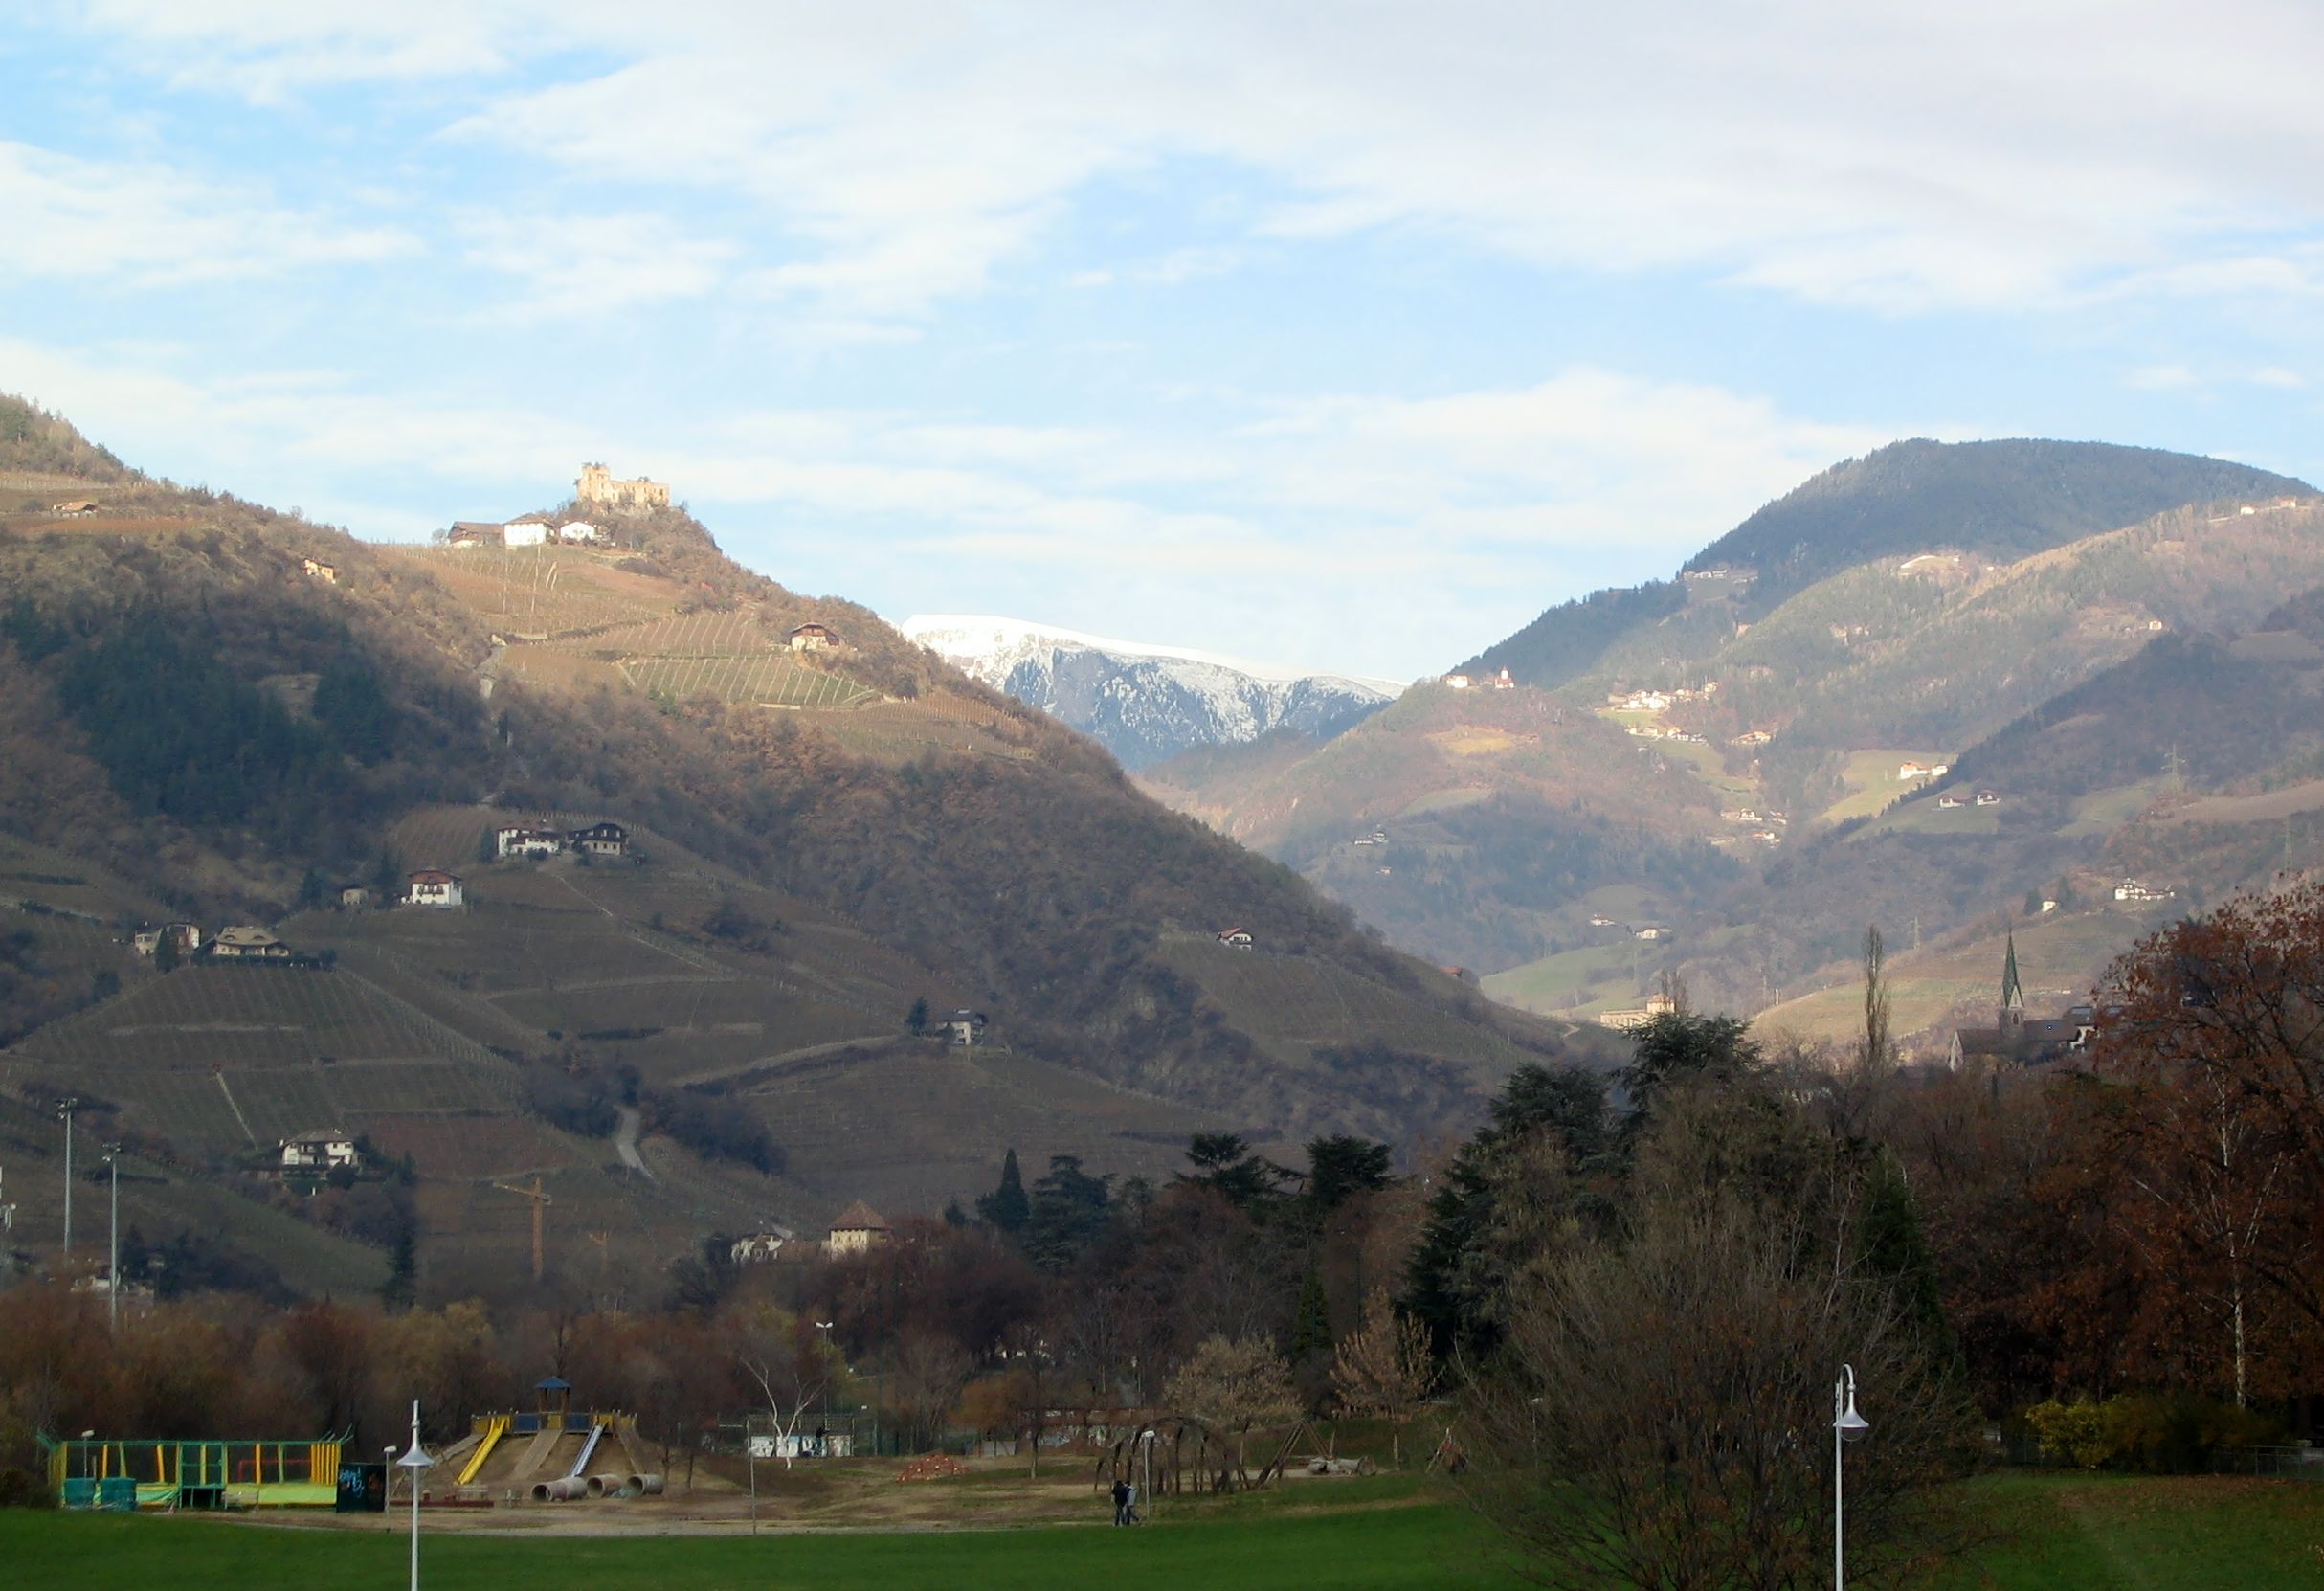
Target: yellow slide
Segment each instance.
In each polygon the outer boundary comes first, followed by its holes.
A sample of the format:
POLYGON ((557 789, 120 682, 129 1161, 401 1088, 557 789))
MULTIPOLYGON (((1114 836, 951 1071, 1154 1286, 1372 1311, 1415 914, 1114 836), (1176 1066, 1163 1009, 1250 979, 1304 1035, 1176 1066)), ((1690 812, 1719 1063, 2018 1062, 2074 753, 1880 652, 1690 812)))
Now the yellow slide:
POLYGON ((509 1422, 506 1415, 499 1415, 491 1419, 480 1442, 460 1472, 458 1485, 468 1486, 480 1472, 500 1438, 507 1431, 509 1422))

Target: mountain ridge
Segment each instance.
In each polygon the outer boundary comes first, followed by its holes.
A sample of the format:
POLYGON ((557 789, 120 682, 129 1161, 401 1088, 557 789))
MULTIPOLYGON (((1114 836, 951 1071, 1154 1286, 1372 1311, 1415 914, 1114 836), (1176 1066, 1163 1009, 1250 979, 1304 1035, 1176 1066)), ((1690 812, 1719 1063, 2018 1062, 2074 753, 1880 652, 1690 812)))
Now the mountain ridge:
POLYGON ((1118 640, 1020 620, 982 616, 913 616, 899 629, 982 683, 1036 707, 1106 745, 1127 768, 1139 768, 1198 746, 1247 742, 1285 728, 1329 738, 1384 705, 1402 689, 1394 682, 1255 664, 1195 649, 1118 640))

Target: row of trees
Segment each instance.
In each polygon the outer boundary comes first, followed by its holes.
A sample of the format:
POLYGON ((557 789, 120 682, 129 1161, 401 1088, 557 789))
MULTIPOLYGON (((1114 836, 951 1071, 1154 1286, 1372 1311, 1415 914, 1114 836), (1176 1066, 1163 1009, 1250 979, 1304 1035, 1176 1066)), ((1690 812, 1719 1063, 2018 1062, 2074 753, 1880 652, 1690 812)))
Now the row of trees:
POLYGON ((88 1299, 34 1287, 0 1295, 0 1425, 19 1455, 32 1429, 388 1429, 413 1389, 447 1421, 509 1400, 550 1368, 598 1401, 635 1408, 682 1467, 708 1421, 749 1406, 788 1430, 837 1395, 873 1400, 912 1445, 964 1428, 1036 1434, 1052 1410, 1173 1406, 1238 1437, 1306 1412, 1374 1413, 1399 1430, 1436 1394, 1477 1458, 1463 1484, 1553 1584, 1798 1584, 1817 1570, 1830 1536, 1821 1464, 1832 1376, 1852 1362, 1877 1436, 1851 1461, 1850 1561, 1869 1575, 1943 1543, 1942 1481, 1974 1459, 1979 1423, 2020 1422, 2081 1463, 2127 1454, 2186 1463, 2190 1442, 2242 1442, 2302 1412, 2324 1349, 2324 1289, 2315 1268, 2324 1183, 2324 889, 2239 904, 2155 937, 2120 965, 2091 1064, 2045 1074, 1915 1073, 1887 1064, 1878 944, 1867 944, 1865 1053, 1837 1071, 1769 1060, 1740 1022, 1680 1010, 1646 1024, 1619 1075, 1521 1065, 1467 1143, 1403 1178, 1380 1143, 1322 1137, 1289 1169, 1227 1134, 1197 1135, 1173 1180, 1121 1183, 1063 1155, 1029 1183, 1012 1154, 977 1208, 902 1223, 892 1244, 808 1266, 725 1266, 714 1250, 677 1268, 658 1309, 490 1318, 473 1305, 394 1314, 309 1302, 274 1314, 197 1297, 133 1317, 112 1354, 87 1352, 102 1330, 88 1299))

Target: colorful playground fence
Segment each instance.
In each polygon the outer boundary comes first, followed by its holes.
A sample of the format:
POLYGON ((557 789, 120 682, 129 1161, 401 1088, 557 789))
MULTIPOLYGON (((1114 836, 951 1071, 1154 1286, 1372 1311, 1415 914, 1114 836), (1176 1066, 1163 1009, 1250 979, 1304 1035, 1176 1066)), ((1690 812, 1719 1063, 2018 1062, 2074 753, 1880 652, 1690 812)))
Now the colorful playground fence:
POLYGON ((343 1445, 337 1438, 287 1440, 81 1439, 45 1443, 52 1485, 66 1508, 125 1509, 129 1508, 329 1507, 336 1503, 343 1445))

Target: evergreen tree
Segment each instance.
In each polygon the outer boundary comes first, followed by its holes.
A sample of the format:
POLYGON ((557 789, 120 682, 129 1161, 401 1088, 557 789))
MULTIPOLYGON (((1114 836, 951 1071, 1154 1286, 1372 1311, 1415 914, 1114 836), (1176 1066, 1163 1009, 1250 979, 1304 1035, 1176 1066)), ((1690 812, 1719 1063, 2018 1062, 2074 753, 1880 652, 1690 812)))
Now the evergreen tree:
POLYGON ((1186 1157, 1196 1169, 1193 1174, 1181 1174, 1177 1179, 1214 1188, 1254 1219, 1263 1217, 1267 1206, 1280 1197, 1280 1184, 1297 1175, 1249 1152, 1244 1138, 1228 1132, 1197 1132, 1191 1136, 1186 1157))
POLYGON ((1385 1188, 1391 1182, 1392 1152, 1389 1145, 1348 1135, 1312 1138, 1306 1146, 1308 1163, 1306 1198, 1316 1212, 1330 1212, 1353 1194, 1385 1188))
POLYGON ((993 1193, 979 1199, 976 1205, 978 1215, 995 1229, 1014 1236, 1024 1229, 1031 1213, 1030 1202, 1023 1185, 1017 1153, 1012 1147, 1006 1153, 998 1185, 993 1193))
POLYGON ((1892 1154, 1884 1149, 1876 1153, 1865 1191, 1865 1204, 1857 1222, 1856 1241, 1866 1270, 1895 1285, 1898 1307, 1918 1333, 1929 1351, 1941 1361, 1954 1356, 1955 1346, 1942 1308, 1933 1255, 1929 1245, 1917 1203, 1903 1170, 1892 1154))
POLYGON ((1090 1177, 1083 1169, 1081 1156, 1069 1154, 1052 1155, 1049 1170, 1031 1189, 1030 1211, 1020 1238, 1025 1253, 1037 1267, 1052 1275, 1064 1273, 1104 1233, 1109 1213, 1111 1177, 1090 1177))
POLYGON ((416 1296, 416 1221, 408 1218, 399 1228, 391 1254, 390 1275, 379 1290, 383 1304, 393 1312, 412 1308, 416 1296))
POLYGON ((1289 1356, 1294 1366, 1304 1365, 1331 1354, 1335 1346, 1327 1295, 1317 1269, 1310 1266, 1303 1283, 1295 1311, 1289 1345, 1289 1356))
MULTIPOLYGON (((925 995, 915 998, 907 1013, 905 1023, 907 1031, 914 1037, 926 1037, 930 1021, 930 1008, 925 995)), ((1010 1165, 1014 1166, 1013 1151, 1010 1165)))
POLYGON ((1620 1075, 1635 1113, 1629 1125, 1635 1130, 1651 1111, 1657 1092, 1670 1083, 1695 1076, 1725 1082, 1747 1074, 1760 1064, 1762 1051, 1744 1021, 1736 1018, 1672 1012, 1655 1016, 1635 1031, 1633 1061, 1620 1075))
POLYGON ((166 974, 175 969, 180 962, 180 953, 175 935, 165 928, 158 937, 154 951, 153 961, 157 973, 166 974))
POLYGON ((1553 1134, 1569 1166, 1579 1173, 1600 1168, 1615 1158, 1617 1144, 1603 1077, 1573 1066, 1551 1067, 1529 1062, 1513 1071, 1489 1108, 1487 1123, 1465 1144, 1437 1181, 1419 1239, 1406 1269, 1406 1309, 1425 1324, 1440 1354, 1463 1344, 1486 1345, 1494 1331, 1486 1317, 1493 1283, 1483 1258, 1495 1218, 1496 1182, 1512 1154, 1536 1137, 1553 1134))
POLYGON ((313 700, 313 711, 332 751, 368 764, 381 761, 392 751, 397 717, 369 663, 354 652, 342 652, 322 670, 313 700))

